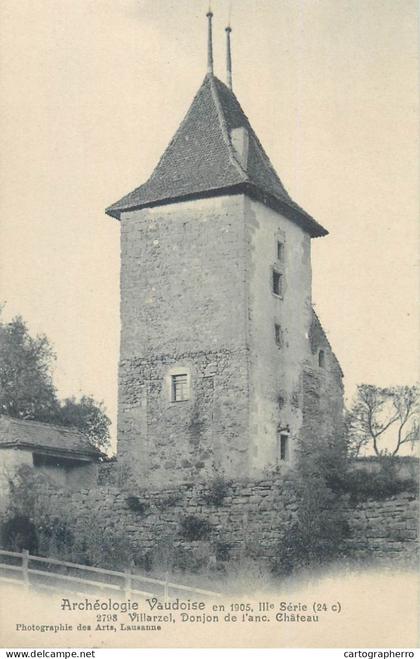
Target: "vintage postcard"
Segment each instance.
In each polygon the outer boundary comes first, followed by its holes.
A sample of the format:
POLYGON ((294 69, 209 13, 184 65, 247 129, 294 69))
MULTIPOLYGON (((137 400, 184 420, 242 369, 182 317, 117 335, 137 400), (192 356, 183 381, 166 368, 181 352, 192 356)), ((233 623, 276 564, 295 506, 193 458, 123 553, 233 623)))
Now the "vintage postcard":
POLYGON ((419 413, 416 280, 418 196, 418 8, 414 0, 215 0, 210 4, 202 0, 0 0, 0 647, 5 648, 156 648, 161 647, 400 648, 412 657, 419 641, 418 520, 419 413))

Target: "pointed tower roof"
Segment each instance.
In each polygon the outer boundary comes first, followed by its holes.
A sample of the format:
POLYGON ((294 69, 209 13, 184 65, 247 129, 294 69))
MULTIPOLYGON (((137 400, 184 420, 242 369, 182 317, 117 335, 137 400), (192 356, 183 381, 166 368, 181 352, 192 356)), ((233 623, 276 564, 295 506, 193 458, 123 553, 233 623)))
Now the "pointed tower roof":
POLYGON ((107 214, 120 220, 121 212, 196 198, 227 194, 243 193, 273 208, 304 228, 313 237, 322 236, 329 233, 292 200, 279 178, 232 90, 212 74, 208 72, 178 130, 166 149, 148 181, 106 209, 107 214), (238 146, 242 141, 243 147, 238 146))

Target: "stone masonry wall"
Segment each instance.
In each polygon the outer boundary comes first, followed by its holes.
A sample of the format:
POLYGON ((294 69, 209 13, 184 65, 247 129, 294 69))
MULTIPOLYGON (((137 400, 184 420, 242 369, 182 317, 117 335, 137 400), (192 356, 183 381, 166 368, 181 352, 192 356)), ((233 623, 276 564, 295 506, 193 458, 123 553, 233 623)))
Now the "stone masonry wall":
POLYGON ((248 256, 247 260, 248 298, 248 334, 250 361, 249 369, 250 389, 250 432, 253 445, 250 458, 251 473, 257 478, 266 465, 275 465, 279 460, 279 436, 282 429, 289 429, 288 461, 293 463, 293 440, 299 436, 302 420, 301 374, 304 362, 310 353, 308 338, 308 332, 311 319, 311 279, 310 236, 298 226, 279 213, 258 202, 244 197, 244 209, 248 256), (279 294, 273 292, 273 273, 277 273, 281 278, 279 294), (276 341, 275 325, 279 328, 280 341, 276 341), (279 242, 282 247, 279 254, 279 242))
POLYGON ((153 490, 136 490, 130 495, 121 491, 117 486, 107 485, 74 493, 53 489, 43 490, 38 499, 57 515, 72 521, 70 527, 75 537, 92 524, 90 519, 102 520, 99 541, 104 537, 114 535, 123 537, 129 554, 138 566, 149 566, 165 552, 170 551, 170 563, 176 567, 192 567, 203 558, 203 566, 219 561, 240 560, 243 556, 254 557, 260 562, 267 565, 273 560, 281 531, 291 520, 296 510, 296 502, 289 492, 287 482, 282 484, 266 480, 255 483, 238 482, 232 483, 220 506, 207 501, 208 489, 186 484, 172 488, 153 490), (204 525, 202 538, 196 539, 183 530, 183 520, 193 517, 193 525, 204 525))
POLYGON ((295 440, 300 436, 339 435, 343 406, 341 371, 319 323, 312 333, 310 238, 300 227, 268 207, 241 194, 191 201, 126 212, 121 217, 121 341, 119 374, 118 461, 129 465, 139 486, 161 487, 189 480, 204 480, 219 472, 229 479, 242 475, 260 479, 265 469, 284 461, 293 464, 295 440), (188 400, 174 402, 171 396, 171 378, 182 373, 188 378, 188 400), (273 292, 273 271, 282 277, 281 291, 273 292), (322 346, 326 353, 325 368, 319 368, 317 350, 322 346), (281 441, 287 446, 282 456, 281 441), (306 375, 312 373, 313 386, 306 375), (313 336, 320 343, 314 347, 313 336))
POLYGON ((304 440, 314 438, 320 441, 329 437, 339 440, 342 436, 343 422, 343 391, 340 377, 336 373, 334 369, 328 367, 320 369, 316 364, 306 363, 302 376, 303 406, 302 405, 303 418, 301 436, 304 440))
MULTIPOLYGON (((175 488, 151 490, 127 488, 123 490, 115 483, 82 490, 78 493, 43 487, 38 496, 38 502, 67 523, 76 541, 87 533, 99 554, 97 559, 100 564, 105 565, 110 556, 100 554, 101 547, 111 546, 111 557, 117 555, 128 564, 132 560, 141 568, 160 567, 166 561, 170 569, 184 569, 207 568, 212 565, 252 559, 269 568, 274 564, 281 536, 293 520, 297 510, 297 503, 292 492, 288 475, 278 476, 256 481, 237 481, 230 484, 220 500, 216 501, 217 488, 201 485, 184 484, 175 488), (117 553, 112 538, 118 538, 120 543, 117 553)), ((342 550, 351 558, 376 561, 387 557, 401 561, 414 559, 418 546, 418 501, 414 495, 403 494, 381 501, 370 500, 352 507, 343 499, 343 507, 351 532, 344 542, 342 550)), ((107 468, 106 482, 115 470, 107 468)))
POLYGON ((403 493, 381 501, 369 500, 352 508, 346 507, 347 517, 350 528, 350 536, 345 542, 345 549, 356 558, 367 558, 371 557, 410 560, 415 558, 418 551, 419 519, 419 508, 418 499, 412 495, 403 493))
POLYGON ((245 335, 245 291, 243 227, 240 196, 186 202, 126 213, 121 220, 121 340, 119 382, 118 460, 130 466, 138 483, 153 487, 195 478, 203 478, 220 469, 228 476, 246 471, 248 451, 248 404, 247 355, 245 335), (171 401, 171 377, 175 372, 187 374, 189 379, 189 398, 181 402, 171 401))
POLYGON ((304 440, 314 438, 321 440, 332 437, 339 441, 342 435, 344 418, 343 414, 344 404, 343 399, 344 393, 341 368, 332 350, 326 335, 315 313, 313 312, 309 333, 310 357, 306 360, 302 375, 303 402, 302 407, 303 419, 301 435, 304 440), (320 366, 319 355, 321 350, 324 356, 322 366, 320 366))

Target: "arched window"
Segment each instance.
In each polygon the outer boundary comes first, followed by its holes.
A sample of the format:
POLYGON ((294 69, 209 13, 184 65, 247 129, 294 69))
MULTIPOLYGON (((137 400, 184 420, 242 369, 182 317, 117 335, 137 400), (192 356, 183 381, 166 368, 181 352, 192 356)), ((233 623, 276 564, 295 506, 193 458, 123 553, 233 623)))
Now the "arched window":
POLYGON ((325 368, 325 351, 321 349, 318 354, 318 363, 319 367, 324 368, 325 368))

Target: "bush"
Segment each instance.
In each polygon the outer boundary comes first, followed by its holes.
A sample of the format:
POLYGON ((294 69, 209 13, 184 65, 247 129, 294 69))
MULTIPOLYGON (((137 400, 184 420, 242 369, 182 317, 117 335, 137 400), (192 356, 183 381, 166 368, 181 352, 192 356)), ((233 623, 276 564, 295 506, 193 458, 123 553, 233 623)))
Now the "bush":
POLYGON ((172 555, 172 564, 171 566, 174 571, 186 572, 192 574, 201 572, 207 570, 209 557, 205 554, 199 555, 194 551, 191 548, 178 545, 174 547, 172 555))
POLYGON ((332 486, 335 492, 343 494, 350 494, 350 503, 357 503, 365 501, 369 499, 380 500, 406 492, 417 494, 418 490, 418 483, 413 479, 403 479, 389 475, 383 470, 371 473, 367 470, 361 470, 357 469, 343 474, 341 478, 333 482, 332 486))
POLYGON ((217 541, 215 547, 215 555, 217 561, 224 561, 222 562, 228 561, 230 557, 230 553, 234 545, 231 543, 221 541, 217 541))
POLYGON ((209 537, 211 530, 211 526, 207 520, 193 515, 190 515, 183 518, 180 525, 180 535, 186 540, 193 541, 206 539, 209 537))
POLYGON ((161 573, 171 570, 173 561, 174 549, 177 540, 175 531, 163 529, 154 543, 152 548, 144 551, 140 548, 134 555, 134 560, 136 565, 148 572, 153 571, 161 573))
POLYGON ((36 472, 33 467, 23 465, 17 469, 9 479, 10 496, 6 516, 7 520, 1 529, 2 541, 7 547, 26 548, 31 552, 74 562, 114 569, 125 567, 131 559, 131 550, 126 535, 109 525, 108 520, 98 514, 93 510, 86 512, 73 509, 61 509, 58 516, 53 497, 45 496, 45 492, 60 492, 47 476, 36 472))
POLYGON ((221 476, 216 476, 213 480, 209 482, 207 491, 204 495, 203 498, 206 503, 210 505, 219 506, 223 504, 224 499, 227 495, 229 490, 229 483, 221 476))
POLYGON ((20 552, 24 549, 28 550, 30 554, 37 554, 38 550, 38 538, 35 526, 28 517, 21 515, 16 515, 3 523, 1 527, 1 534, 2 546, 7 550, 16 552, 20 552))
POLYGON ((313 476, 303 483, 299 480, 294 484, 298 503, 296 514, 289 526, 284 529, 275 563, 275 573, 288 574, 304 567, 317 567, 329 562, 340 555, 340 545, 343 539, 348 536, 349 526, 339 507, 339 498, 325 486, 325 482, 320 478, 313 476))
POLYGON ((44 544, 47 544, 48 548, 47 553, 52 555, 56 554, 60 556, 65 555, 70 551, 74 541, 73 533, 72 533, 66 520, 55 517, 44 516, 38 526, 39 533, 43 538, 44 544))
POLYGON ((46 485, 54 487, 53 482, 44 474, 39 473, 31 466, 26 464, 22 464, 9 474, 7 476, 9 494, 8 497, 9 503, 7 512, 9 517, 16 515, 23 515, 33 519, 35 514, 37 502, 37 493, 44 490, 46 485))
POLYGON ((283 529, 274 565, 274 571, 281 574, 287 574, 304 567, 317 567, 339 556, 342 541, 349 531, 348 525, 340 508, 340 496, 327 485, 328 478, 336 479, 341 472, 346 469, 345 454, 342 444, 339 442, 325 441, 298 442, 296 454, 296 470, 292 472, 289 484, 290 494, 296 501, 296 510, 289 524, 283 529))
POLYGON ((127 496, 126 501, 127 505, 130 510, 139 514, 142 515, 145 513, 148 508, 148 504, 144 502, 143 502, 136 496, 127 496))

